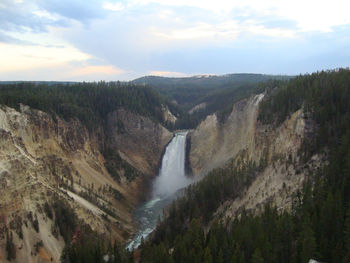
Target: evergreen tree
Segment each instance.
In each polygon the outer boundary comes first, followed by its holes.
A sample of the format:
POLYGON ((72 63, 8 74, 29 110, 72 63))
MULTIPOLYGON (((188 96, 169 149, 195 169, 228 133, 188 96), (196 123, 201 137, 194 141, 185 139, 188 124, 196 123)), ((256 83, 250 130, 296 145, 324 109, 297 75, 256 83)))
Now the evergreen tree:
POLYGON ((206 247, 204 251, 203 258, 202 262, 205 263, 213 263, 213 259, 211 253, 211 249, 210 251, 209 247, 206 247))
POLYGON ((263 259, 259 248, 256 248, 252 256, 251 262, 254 263, 263 263, 264 261, 263 259))

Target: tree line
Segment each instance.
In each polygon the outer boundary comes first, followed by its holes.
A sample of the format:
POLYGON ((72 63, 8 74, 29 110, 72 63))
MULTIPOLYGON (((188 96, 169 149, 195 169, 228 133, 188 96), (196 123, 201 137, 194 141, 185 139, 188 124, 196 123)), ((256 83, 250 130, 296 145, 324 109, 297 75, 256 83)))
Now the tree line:
POLYGON ((45 112, 62 117, 67 120, 73 118, 77 118, 90 130, 96 129, 99 125, 103 125, 104 121, 109 113, 120 108, 124 108, 131 111, 150 118, 157 122, 164 123, 162 108, 162 104, 166 105, 169 103, 150 87, 141 87, 131 83, 109 82, 102 82, 84 83, 54 84, 50 85, 46 84, 29 82, 22 82, 0 86, 0 103, 18 109, 20 103, 45 112))

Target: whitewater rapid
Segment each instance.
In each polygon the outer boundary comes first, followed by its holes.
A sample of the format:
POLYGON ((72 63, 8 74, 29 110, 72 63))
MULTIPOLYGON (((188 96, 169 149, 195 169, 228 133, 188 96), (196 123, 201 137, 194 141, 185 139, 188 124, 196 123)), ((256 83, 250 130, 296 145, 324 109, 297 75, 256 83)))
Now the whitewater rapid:
POLYGON ((163 208, 170 204, 176 197, 176 192, 180 189, 185 187, 192 182, 186 175, 185 170, 186 140, 187 132, 178 132, 167 146, 163 156, 160 170, 158 175, 153 184, 151 199, 138 209, 135 214, 135 217, 139 223, 140 229, 133 239, 126 247, 130 250, 138 247, 141 243, 142 238, 146 238, 155 228, 158 220, 162 215, 163 208))

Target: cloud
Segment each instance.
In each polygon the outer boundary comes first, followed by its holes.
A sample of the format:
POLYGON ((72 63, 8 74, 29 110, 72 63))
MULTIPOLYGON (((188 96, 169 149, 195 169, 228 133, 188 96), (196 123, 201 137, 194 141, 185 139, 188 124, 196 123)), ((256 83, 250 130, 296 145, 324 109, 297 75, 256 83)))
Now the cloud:
POLYGON ((350 8, 350 2, 345 0, 324 1, 314 0, 305 1, 301 0, 288 1, 270 0, 263 1, 259 0, 244 1, 232 0, 215 0, 217 1, 208 0, 130 0, 134 5, 145 6, 153 4, 170 7, 184 7, 204 9, 218 15, 225 16, 245 10, 248 14, 253 12, 266 17, 282 17, 290 21, 295 21, 299 29, 303 31, 321 31, 323 32, 330 31, 332 27, 350 23, 350 17, 347 12, 350 8))
POLYGON ((13 72, 22 70, 31 70, 37 68, 42 68, 55 66, 59 64, 66 63, 73 60, 79 61, 83 61, 88 59, 91 57, 87 54, 83 53, 71 46, 67 46, 63 48, 59 47, 45 47, 37 45, 24 45, 0 44, 1 59, 4 62, 0 64, 0 72, 13 72))
POLYGON ((118 2, 114 3, 110 2, 107 2, 103 4, 103 8, 108 10, 115 11, 120 11, 124 9, 125 7, 122 3, 118 2))
POLYGON ((36 5, 37 1, 19 1, 3 0, 4 1, 0 6, 0 27, 2 31, 9 32, 26 32, 30 31, 36 33, 47 32, 49 26, 68 26, 67 20, 60 16, 48 12, 37 4, 36 5))
POLYGON ((61 73, 70 78, 70 72, 75 74, 72 78, 120 78, 133 78, 140 75, 152 73, 167 76, 208 72, 220 74, 232 72, 295 73, 334 66, 348 65, 349 57, 349 31, 350 17, 348 13, 350 5, 347 1, 336 0, 332 2, 311 0, 307 1, 296 0, 288 2, 276 0, 259 1, 211 0, 83 0, 33 0, 1 0, 0 5, 0 50, 3 62, 0 71, 15 74, 14 69, 26 76, 40 76, 25 74, 25 70, 32 72, 40 69, 56 79, 62 78, 61 73), (54 75, 53 71, 46 71, 44 67, 62 70, 54 75), (68 64, 68 71, 62 66, 68 64))
MULTIPOLYGON (((105 80, 110 81, 119 79, 123 77, 123 74, 128 74, 123 70, 119 69, 111 65, 100 65, 96 66, 87 64, 87 61, 66 61, 68 62, 53 63, 42 66, 27 68, 18 69, 10 71, 5 72, 0 69, 0 80, 27 80, 48 81, 52 80, 63 81, 94 81, 105 80)), ((52 60, 49 58, 41 57, 41 58, 36 57, 35 59, 45 59, 52 60)))
POLYGON ((199 23, 190 27, 182 29, 168 30, 163 29, 162 31, 155 30, 154 34, 158 36, 170 39, 209 39, 218 39, 218 38, 231 40, 236 39, 243 34, 266 35, 264 36, 278 37, 289 38, 294 36, 297 34, 293 30, 276 27, 267 27, 255 21, 248 21, 243 23, 233 20, 229 21, 213 25, 206 23, 199 23))
POLYGON ((28 41, 23 40, 16 38, 13 37, 7 34, 0 31, 0 43, 5 43, 19 45, 36 45, 35 43, 28 41))
POLYGON ((32 8, 30 4, 26 4, 18 3, 8 0, 4 0, 4 3, 0 7, 0 26, 1 30, 6 31, 22 31, 29 29, 37 32, 41 31, 45 31, 45 27, 43 26, 41 21, 34 15, 27 11, 32 8))
POLYGON ((96 75, 110 75, 115 76, 123 74, 126 71, 117 68, 113 66, 109 65, 105 66, 107 65, 93 66, 88 65, 75 69, 72 73, 72 75, 78 77, 96 75))
POLYGON ((101 5, 101 1, 97 0, 88 0, 90 1, 83 0, 73 0, 75 1, 67 0, 52 0, 48 1, 44 0, 39 0, 38 3, 39 8, 44 10, 52 14, 57 14, 63 17, 73 19, 77 21, 83 22, 87 22, 93 19, 102 18, 106 15, 106 13, 101 5))

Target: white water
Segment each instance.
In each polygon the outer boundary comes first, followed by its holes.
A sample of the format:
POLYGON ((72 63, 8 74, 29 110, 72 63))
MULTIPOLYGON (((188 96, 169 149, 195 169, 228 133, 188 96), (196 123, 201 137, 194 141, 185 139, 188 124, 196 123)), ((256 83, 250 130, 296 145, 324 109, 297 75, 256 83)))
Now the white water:
POLYGON ((185 172, 185 156, 186 138, 187 132, 178 132, 167 147, 165 153, 163 157, 160 171, 159 175, 156 180, 153 187, 153 198, 163 198, 173 194, 174 192, 188 184, 190 180, 186 177, 185 172))
POLYGON ((185 171, 186 135, 187 137, 187 132, 178 132, 174 137, 167 147, 163 157, 159 174, 154 182, 152 192, 152 198, 136 211, 135 215, 140 225, 140 229, 131 242, 127 246, 129 250, 136 248, 140 245, 142 238, 145 238, 155 229, 158 219, 162 214, 163 208, 170 204, 176 197, 175 192, 191 183, 191 180, 186 176, 185 171))

